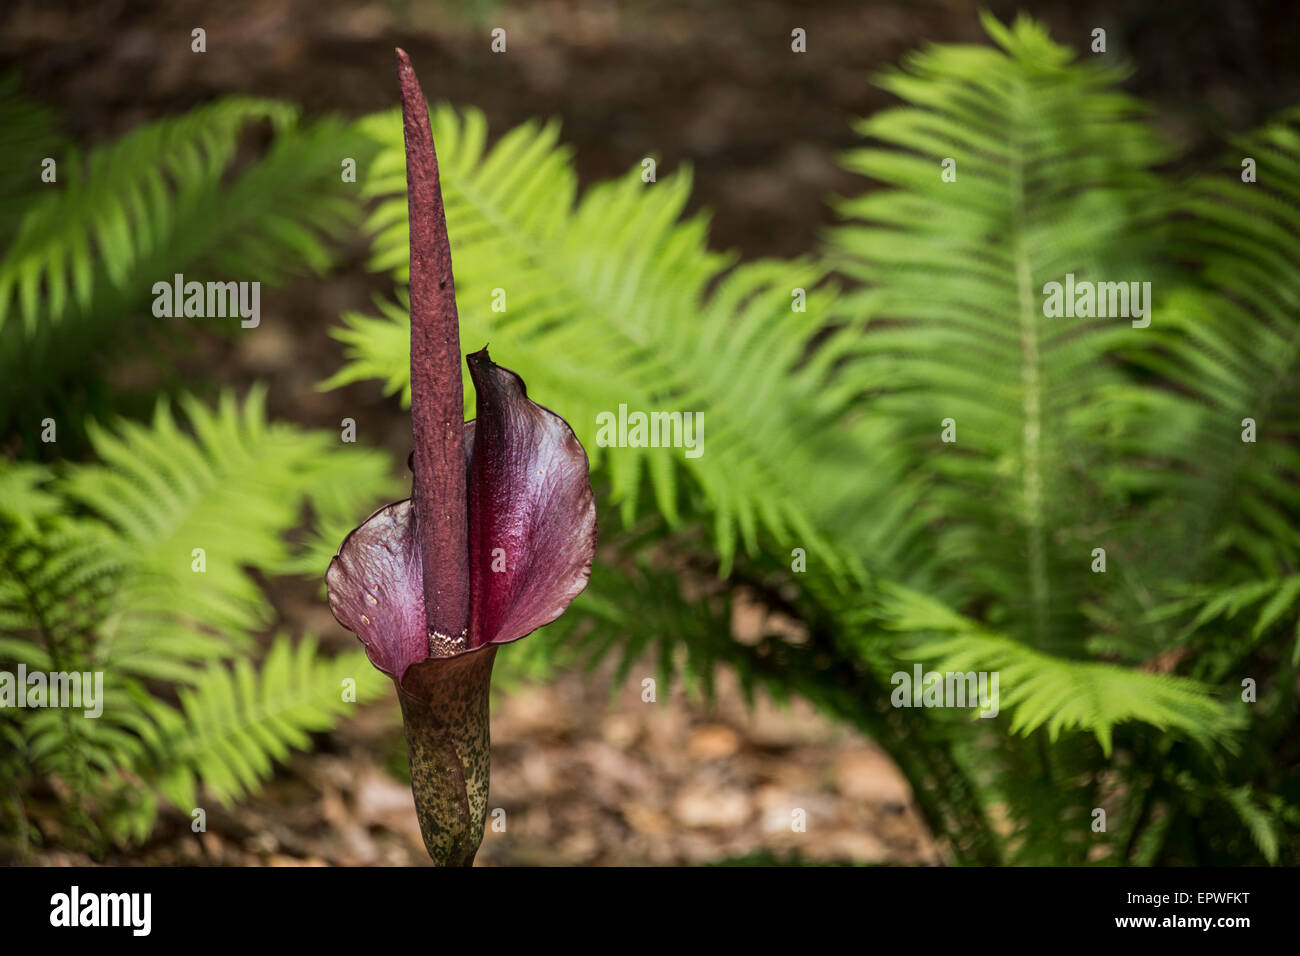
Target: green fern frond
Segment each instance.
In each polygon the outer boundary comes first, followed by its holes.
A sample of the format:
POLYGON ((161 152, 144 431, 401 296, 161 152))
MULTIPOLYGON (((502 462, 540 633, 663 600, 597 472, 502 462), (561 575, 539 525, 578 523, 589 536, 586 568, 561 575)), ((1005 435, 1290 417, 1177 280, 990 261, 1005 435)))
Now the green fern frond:
POLYGON ((16 300, 29 333, 34 329, 44 299, 52 319, 61 318, 70 299, 86 308, 90 305, 95 261, 102 262, 109 280, 120 289, 135 266, 167 236, 174 217, 173 198, 188 199, 217 182, 234 156, 240 131, 252 120, 269 120, 279 130, 294 122, 294 108, 265 100, 235 99, 205 106, 181 117, 143 126, 84 160, 74 154, 64 159, 62 175, 45 199, 25 216, 15 240, 0 261, 0 327, 16 300))
POLYGON ((1239 140, 1219 171, 1191 179, 1177 208, 1181 217, 1172 230, 1171 252, 1192 269, 1196 277, 1171 298, 1151 347, 1132 357, 1176 386, 1180 393, 1168 403, 1178 409, 1150 431, 1167 430, 1163 439, 1153 435, 1152 449, 1192 478, 1179 492, 1175 508, 1195 518, 1181 544, 1194 566, 1183 560, 1174 570, 1218 574, 1214 556, 1236 552, 1228 571, 1246 577, 1272 577, 1300 567, 1300 528, 1293 519, 1300 509, 1300 278, 1293 267, 1300 252, 1300 110, 1295 108, 1256 134, 1239 140), (1245 182, 1242 156, 1255 160, 1257 182, 1245 182))
POLYGON ((41 671, 80 670, 101 620, 106 601, 119 585, 124 563, 122 554, 108 530, 101 524, 64 515, 64 502, 50 493, 52 475, 42 466, 0 465, 0 491, 8 492, 0 509, 0 660, 11 660, 41 671))
POLYGON ((34 533, 39 520, 57 513, 62 509, 60 499, 45 487, 53 477, 48 468, 39 465, 0 461, 0 520, 16 525, 19 532, 30 535, 34 533))
POLYGON ((1296 618, 1294 628, 1289 628, 1294 642, 1291 657, 1292 664, 1300 663, 1300 599, 1300 574, 1285 577, 1254 581, 1213 589, 1207 594, 1199 594, 1194 600, 1175 602, 1170 608, 1175 612, 1195 605, 1199 610, 1189 626, 1189 631, 1194 631, 1215 620, 1230 620, 1247 607, 1258 605, 1259 609, 1249 633, 1248 647, 1270 632, 1279 621, 1296 618))
POLYGON ((1233 788, 1222 788, 1218 793, 1245 824, 1261 854, 1270 865, 1277 864, 1279 856, 1279 822, 1275 814, 1265 807, 1255 802, 1251 788, 1247 786, 1233 788))
POLYGON ((230 668, 216 664, 205 671, 191 689, 181 689, 179 708, 149 694, 139 684, 105 673, 103 714, 92 720, 64 710, 34 710, 21 725, 24 750, 33 771, 64 781, 79 798, 95 804, 96 814, 81 821, 92 834, 100 830, 113 842, 143 841, 150 833, 158 808, 157 793, 187 814, 200 804, 200 786, 225 805, 259 788, 291 751, 311 749, 310 734, 331 729, 343 713, 384 693, 387 682, 359 651, 332 658, 322 658, 312 637, 294 643, 280 636, 273 643, 259 671, 246 657, 230 668))
POLYGON ((105 618, 100 662, 139 676, 188 680, 196 663, 227 657, 248 645, 248 635, 270 623, 270 607, 249 568, 279 574, 301 557, 291 551, 284 535, 302 523, 304 506, 319 501, 327 512, 343 506, 372 507, 393 489, 384 455, 356 446, 336 444, 332 436, 265 421, 265 389, 253 388, 240 408, 228 392, 213 411, 189 397, 181 401, 193 436, 181 430, 167 403, 160 403, 150 426, 123 421, 112 431, 95 425, 90 434, 102 463, 72 467, 58 490, 97 515, 115 532, 118 556, 129 568, 116 594, 116 610, 105 618))
MULTIPOLYGON (((340 165, 346 157, 363 163, 371 153, 370 141, 350 125, 329 119, 299 124, 295 108, 271 101, 229 98, 138 129, 114 143, 93 150, 84 161, 73 154, 60 157, 58 183, 45 186, 22 219, 17 236, 0 257, 0 325, 22 316, 21 328, 9 328, 0 340, 0 429, 17 428, 38 448, 30 431, 30 409, 39 408, 65 428, 87 416, 86 404, 95 401, 102 414, 104 391, 97 378, 111 358, 171 334, 196 320, 157 319, 149 306, 155 284, 183 273, 189 281, 233 280, 278 284, 295 275, 322 270, 334 259, 333 244, 358 218, 357 186, 342 182, 340 165), (239 149, 251 126, 270 124, 271 144, 247 162, 239 149)), ((239 317, 209 320, 214 332, 238 329, 239 317)))
POLYGON ((934 671, 999 673, 1000 708, 1011 714, 1010 731, 1027 736, 1042 727, 1055 742, 1063 731, 1082 730, 1093 733, 1108 756, 1112 749, 1114 727, 1129 722, 1142 722, 1164 731, 1179 732, 1204 745, 1235 746, 1230 736, 1244 725, 1243 718, 1210 695, 1209 689, 1195 681, 1110 664, 1053 657, 986 630, 931 599, 895 585, 884 589, 879 613, 885 627, 894 632, 909 634, 911 642, 895 649, 901 658, 927 661, 934 671))
POLYGON ((295 644, 283 636, 274 641, 259 672, 243 657, 231 667, 210 667, 192 689, 182 691, 180 710, 154 708, 152 716, 160 725, 159 745, 166 757, 160 786, 168 800, 186 812, 197 805, 199 784, 225 805, 256 789, 270 776, 275 763, 284 761, 292 750, 310 749, 310 734, 332 727, 340 714, 383 693, 388 683, 359 650, 332 658, 321 658, 314 640, 308 636, 295 644))
POLYGON ((325 684, 355 676, 358 701, 374 695, 378 676, 359 653, 332 662, 319 659, 310 641, 291 652, 283 640, 275 645, 260 679, 249 677, 253 634, 271 621, 271 606, 251 572, 285 573, 314 555, 313 577, 324 569, 319 524, 383 501, 394 490, 385 454, 339 442, 335 436, 266 422, 263 389, 254 389, 241 406, 227 393, 214 410, 183 398, 189 431, 183 431, 166 403, 160 403, 151 426, 130 422, 91 429, 100 462, 58 470, 30 464, 0 463, 0 662, 22 663, 31 671, 85 674, 103 681, 100 714, 90 719, 69 708, 5 710, 0 723, 22 765, 0 759, 0 776, 17 781, 52 780, 68 790, 68 821, 93 849, 103 841, 143 840, 157 815, 157 798, 141 779, 157 782, 175 796, 209 773, 223 799, 245 791, 309 731, 324 729, 343 706, 321 698, 325 684), (186 735, 187 721, 203 728, 204 747, 177 757, 172 733, 186 735), (178 713, 159 696, 169 682, 196 688, 178 713), (317 520, 317 535, 293 550, 285 535, 302 526, 309 510, 317 520), (260 746, 232 769, 231 742, 245 744, 248 735, 260 746), (232 712, 221 718, 218 709, 234 681, 238 686, 232 712), (243 651, 233 674, 213 663, 243 651), (204 565, 196 571, 194 547, 205 548, 204 565))
POLYGON ((853 150, 843 160, 845 167, 888 186, 839 204, 845 223, 833 230, 828 253, 837 266, 865 287, 839 304, 838 311, 869 324, 861 339, 864 358, 849 369, 871 391, 867 413, 897 420, 918 469, 933 475, 933 546, 949 569, 960 568, 965 600, 992 593, 1016 630, 1044 649, 1064 643, 1090 576, 1076 572, 1115 509, 1101 507, 1078 514, 1098 497, 1091 476, 1113 465, 1082 414, 1092 396, 1125 380, 1110 354, 1142 333, 1127 318, 1079 319, 1045 317, 1043 293, 1048 282, 1150 279, 1149 255, 1132 236, 1160 204, 1161 189, 1149 169, 1168 155, 1142 121, 1142 107, 1114 89, 1126 72, 1098 62, 1078 62, 1028 18, 1008 29, 986 15, 984 25, 1000 48, 941 45, 925 48, 880 81, 906 104, 859 122, 858 131, 883 145, 853 150), (952 419, 956 441, 941 441, 941 427, 952 419), (946 181, 944 163, 950 159, 956 180, 946 181))
MULTIPOLYGON (((576 203, 576 176, 554 125, 526 125, 508 133, 490 150, 482 114, 441 106, 431 111, 449 228, 453 239, 463 343, 485 343, 573 426, 630 522, 647 487, 657 508, 671 523, 688 513, 708 516, 725 573, 740 546, 753 553, 761 533, 817 552, 824 566, 843 572, 850 549, 832 547, 826 532, 845 511, 860 507, 864 456, 853 454, 856 440, 879 424, 842 422, 854 391, 836 382, 837 370, 856 346, 845 330, 826 328, 832 295, 821 269, 811 262, 754 262, 727 272, 733 258, 707 249, 704 218, 681 220, 692 182, 688 170, 645 184, 637 172, 590 188, 576 203), (621 404, 633 411, 701 411, 705 421, 703 456, 687 457, 679 449, 603 448, 596 442, 600 413, 618 414, 621 404), (809 497, 801 477, 817 469, 823 493, 809 497), (499 289, 506 296, 504 310, 494 311, 499 289), (806 294, 803 311, 796 310, 798 290, 806 294)), ((409 251, 400 117, 390 112, 365 122, 382 147, 366 186, 369 195, 382 199, 369 223, 374 236, 372 264, 404 279, 409 251)), ((346 344, 349 363, 324 388, 373 377, 408 400, 408 321, 403 298, 373 319, 349 313, 336 336, 346 344)), ((866 481, 874 485, 890 473, 884 462, 866 481)))

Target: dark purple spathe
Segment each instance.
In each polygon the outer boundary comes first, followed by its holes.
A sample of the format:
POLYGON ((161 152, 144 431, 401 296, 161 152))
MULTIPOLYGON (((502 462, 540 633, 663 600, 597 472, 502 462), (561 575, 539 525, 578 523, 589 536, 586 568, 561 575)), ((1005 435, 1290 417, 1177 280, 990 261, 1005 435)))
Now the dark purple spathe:
MULTIPOLYGON (((524 383, 517 375, 492 363, 485 349, 468 357, 477 395, 478 419, 463 425, 468 477, 470 627, 464 646, 431 656, 444 657, 488 644, 511 642, 558 618, 588 581, 595 543, 596 517, 585 451, 563 419, 527 398, 524 383)), ((375 667, 399 680, 411 664, 430 657, 423 582, 427 579, 412 501, 406 500, 382 508, 347 537, 327 573, 330 604, 337 619, 361 638, 375 667)), ((445 573, 435 556, 434 574, 445 573)))

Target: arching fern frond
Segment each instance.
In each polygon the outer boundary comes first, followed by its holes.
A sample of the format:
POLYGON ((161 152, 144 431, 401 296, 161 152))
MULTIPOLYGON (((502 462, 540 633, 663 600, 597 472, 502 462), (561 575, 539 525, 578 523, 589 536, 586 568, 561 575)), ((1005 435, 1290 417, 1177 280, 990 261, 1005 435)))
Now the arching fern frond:
POLYGON ((69 821, 93 847, 102 839, 126 841, 145 837, 157 811, 156 795, 141 779, 160 784, 169 794, 193 793, 197 781, 210 775, 214 791, 225 800, 245 792, 268 774, 271 761, 306 743, 305 732, 323 729, 346 707, 341 680, 355 677, 355 700, 366 700, 381 680, 359 652, 331 662, 321 658, 310 641, 291 651, 284 640, 275 644, 260 677, 251 670, 256 633, 271 622, 271 605, 253 574, 285 573, 312 554, 321 559, 313 577, 326 565, 315 539, 300 551, 289 546, 285 535, 303 526, 309 511, 318 519, 378 504, 394 491, 385 456, 321 433, 266 422, 263 391, 255 388, 241 406, 227 393, 214 410, 185 398, 186 431, 162 402, 150 427, 130 422, 91 429, 100 462, 55 471, 42 465, 0 464, 0 664, 103 682, 98 714, 87 717, 69 707, 3 709, 0 731, 11 744, 0 755, 0 776, 22 787, 37 779, 55 780, 69 791, 69 821), (170 705, 167 684, 196 688, 178 711, 170 705), (215 663, 236 654, 240 660, 233 673, 215 663), (189 740, 191 749, 178 753, 180 740, 189 740))
POLYGON ((1028 18, 1008 28, 986 15, 984 25, 999 47, 929 46, 883 77, 880 84, 906 103, 859 122, 858 131, 883 145, 854 150, 843 159, 847 168, 888 186, 839 204, 846 222, 832 231, 829 254, 838 267, 865 286, 838 306, 853 318, 871 320, 861 342, 866 356, 849 371, 862 380, 869 413, 900 422, 917 470, 934 475, 932 545, 943 564, 954 601, 993 599, 1013 631, 1042 649, 1062 649, 1090 582, 1086 562, 1091 547, 1106 540, 1116 509, 1101 506, 1093 475, 1123 465, 1109 458, 1085 411, 1094 395, 1125 379, 1109 355, 1143 333, 1128 318, 1047 318, 1044 291, 1048 282, 1151 280, 1148 254, 1134 241, 1135 226, 1159 204, 1160 189, 1148 169, 1168 154, 1143 122, 1141 106, 1115 89, 1125 71, 1098 63, 1077 61, 1028 18))
POLYGON ((97 426, 90 430, 100 464, 74 466, 60 485, 61 492, 99 516, 114 530, 120 555, 129 569, 116 594, 117 611, 106 619, 99 661, 138 676, 186 680, 194 663, 225 657, 247 645, 247 635, 268 624, 270 609, 249 568, 275 573, 284 570, 294 557, 284 536, 303 522, 303 508, 320 496, 336 508, 340 496, 354 507, 369 508, 393 489, 384 455, 353 445, 337 445, 333 436, 266 421, 264 389, 254 388, 240 407, 228 392, 214 411, 187 397, 182 402, 193 436, 181 430, 167 403, 160 403, 150 427, 123 421, 113 431, 97 426))
POLYGON ((1218 171, 1192 178, 1181 195, 1170 251, 1195 277, 1172 298, 1152 346, 1133 358, 1175 385, 1179 393, 1168 400, 1169 411, 1152 425, 1151 448, 1188 477, 1170 507, 1187 518, 1179 555, 1170 565, 1171 573, 1220 578, 1221 570, 1241 581, 1295 572, 1300 566, 1300 428, 1300 277, 1294 265, 1300 258, 1300 109, 1288 112, 1261 131, 1238 141, 1218 171), (1242 157, 1255 161, 1255 181, 1247 182, 1242 157), (1232 557, 1225 569, 1217 558, 1232 557))
POLYGON ((284 761, 292 750, 310 750, 310 733, 331 728, 340 714, 383 693, 387 683, 359 650, 328 659, 320 656, 314 639, 308 637, 294 643, 282 636, 274 641, 259 671, 242 657, 231 668, 216 666, 208 669, 192 689, 182 691, 179 709, 155 707, 150 714, 159 725, 158 737, 150 743, 162 753, 160 786, 167 799, 186 812, 197 805, 200 784, 225 805, 258 788, 269 777, 275 764, 284 761))
POLYGON ((48 195, 25 216, 17 235, 0 262, 0 327, 16 300, 29 334, 33 331, 44 302, 51 319, 61 319, 70 299, 85 308, 90 305, 95 262, 101 262, 110 282, 121 289, 135 266, 166 240, 176 216, 175 205, 189 202, 218 183, 236 149, 239 135, 249 121, 268 120, 281 131, 294 121, 296 111, 288 105, 261 100, 235 99, 204 106, 184 116, 143 126, 83 159, 75 153, 63 159, 58 183, 50 185, 48 195))
POLYGON ((218 101, 179 117, 143 126, 114 143, 93 150, 84 160, 73 154, 59 157, 59 182, 46 185, 22 217, 16 236, 0 257, 0 428, 18 427, 31 441, 29 409, 74 423, 86 416, 87 397, 103 400, 96 372, 106 369, 106 360, 199 321, 218 331, 237 330, 239 318, 162 319, 152 316, 153 286, 182 274, 188 280, 281 283, 291 276, 324 269, 333 259, 332 243, 357 219, 356 185, 341 182, 341 163, 347 157, 363 163, 370 152, 369 141, 350 125, 328 119, 308 124, 299 123, 296 109, 277 102, 237 98, 218 101), (270 144, 245 163, 240 147, 260 124, 270 125, 270 144))
MULTIPOLYGON (((862 491, 862 459, 851 451, 866 427, 840 422, 851 395, 834 384, 838 363, 855 348, 852 336, 826 327, 831 295, 816 264, 760 261, 725 272, 733 258, 707 249, 704 218, 681 219, 691 186, 687 170, 644 183, 638 172, 594 186, 576 201, 576 177, 555 126, 526 125, 508 133, 490 150, 482 114, 441 106, 431 112, 455 265, 462 342, 486 344, 572 425, 630 520, 647 483, 659 511, 673 523, 688 509, 712 524, 724 571, 740 545, 754 551, 760 534, 817 551, 823 565, 843 571, 850 548, 833 548, 826 533, 840 511, 857 507, 862 491), (600 447, 597 415, 618 415, 621 405, 631 411, 703 413, 702 456, 668 448, 600 447), (807 495, 803 475, 818 471, 820 494, 807 495)), ((367 182, 367 194, 382 199, 369 224, 374 236, 372 265, 404 278, 409 251, 400 117, 393 111, 365 122, 382 147, 367 182)), ((373 319, 351 314, 336 335, 346 344, 349 364, 324 385, 330 387, 373 376, 408 397, 409 337, 404 299, 373 319)))
POLYGON ((1141 722, 1166 731, 1177 732, 1204 745, 1216 744, 1233 749, 1232 733, 1244 726, 1244 717, 1211 696, 1208 688, 1194 681, 1107 663, 1060 658, 1038 652, 1015 640, 991 632, 921 594, 893 585, 883 588, 878 614, 883 626, 899 638, 895 651, 900 658, 926 661, 933 672, 999 674, 999 709, 1011 715, 1010 732, 1028 735, 1043 727, 1054 742, 1063 731, 1082 730, 1094 734, 1107 756, 1112 750, 1114 728, 1127 722, 1141 722))
POLYGON ((42 671, 76 669, 85 661, 108 598, 119 586, 124 564, 123 555, 108 529, 98 522, 72 517, 66 513, 66 502, 54 492, 52 472, 43 466, 0 462, 0 660, 14 661, 42 671))
POLYGON ((1294 808, 1285 806, 1280 799, 1266 799, 1263 803, 1257 802, 1250 786, 1220 788, 1219 795, 1232 809, 1246 826, 1265 861, 1271 865, 1276 864, 1279 858, 1280 833, 1284 818, 1287 823, 1296 824, 1298 816, 1294 808))

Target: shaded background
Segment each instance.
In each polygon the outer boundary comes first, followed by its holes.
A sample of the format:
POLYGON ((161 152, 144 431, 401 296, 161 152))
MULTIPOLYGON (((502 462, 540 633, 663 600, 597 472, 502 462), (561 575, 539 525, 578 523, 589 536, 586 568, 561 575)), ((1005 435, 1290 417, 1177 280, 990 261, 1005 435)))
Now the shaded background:
MULTIPOLYGON (((24 90, 56 111, 65 132, 85 146, 109 140, 143 123, 234 92, 301 103, 309 115, 333 112, 354 116, 396 105, 392 48, 400 43, 411 55, 430 98, 483 109, 496 136, 531 117, 559 117, 583 184, 621 173, 653 153, 663 173, 689 161, 696 173, 691 207, 712 210, 712 244, 750 256, 799 256, 832 219, 825 198, 864 186, 833 162, 855 139, 848 123, 890 103, 869 79, 926 41, 986 43, 972 2, 681 3, 578 0, 521 4, 267 0, 78 3, 18 0, 0 11, 0 72, 16 71, 24 90), (808 53, 794 56, 788 47, 794 26, 808 31, 808 53), (489 33, 506 28, 508 53, 491 54, 489 33), (207 54, 190 52, 190 30, 207 30, 207 54)), ((637 674, 611 696, 608 677, 598 672, 512 693, 495 708, 492 805, 508 808, 508 832, 486 834, 480 863, 586 864, 699 862, 795 849, 807 859, 912 863, 938 860, 897 771, 870 743, 797 705, 785 710, 763 701, 749 714, 731 680, 721 682, 717 705, 706 709, 675 696, 643 705, 637 674), (789 806, 808 810, 808 834, 790 834, 789 806)), ((1109 54, 1132 58, 1137 68, 1127 88, 1157 106, 1158 121, 1193 163, 1300 98, 1300 5, 1285 1, 1250 3, 1084 2, 1065 4, 991 2, 984 5, 1006 22, 1020 9, 1047 23, 1055 39, 1086 53, 1092 28, 1106 28, 1109 54)), ((108 862, 426 863, 406 783, 397 709, 387 700, 320 739, 317 753, 296 757, 259 796, 229 811, 210 811, 208 834, 192 835, 186 818, 167 814, 141 851, 108 856, 108 862)), ((314 386, 342 363, 340 346, 326 335, 342 310, 368 308, 372 294, 392 288, 387 276, 366 274, 359 244, 329 277, 265 291, 259 334, 228 339, 202 331, 172 358, 171 382, 210 377, 241 388, 261 378, 270 383, 270 413, 315 428, 354 416, 402 462, 410 444, 407 416, 370 381, 325 394, 314 386)), ((335 624, 314 586, 277 582, 272 592, 283 625, 318 632, 329 647, 352 648, 355 640, 335 624)), ((118 387, 163 388, 154 362, 113 369, 118 387)), ((758 614, 741 603, 733 626, 738 640, 759 632, 758 614)), ((44 860, 86 862, 57 849, 44 860)))

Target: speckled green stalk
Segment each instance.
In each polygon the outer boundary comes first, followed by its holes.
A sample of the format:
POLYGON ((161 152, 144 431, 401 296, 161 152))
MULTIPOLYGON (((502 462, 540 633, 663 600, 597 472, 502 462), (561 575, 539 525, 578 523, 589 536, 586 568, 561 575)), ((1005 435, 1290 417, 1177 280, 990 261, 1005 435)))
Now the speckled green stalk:
POLYGON ((489 690, 496 645, 487 646, 451 657, 430 659, 408 667, 399 691, 415 804, 425 846, 435 864, 443 866, 471 866, 481 841, 486 818, 490 768, 489 717, 489 690))

